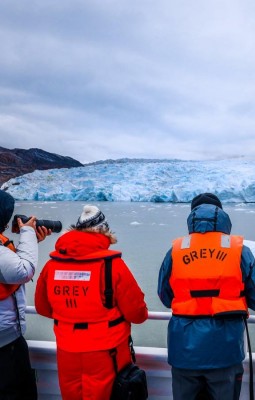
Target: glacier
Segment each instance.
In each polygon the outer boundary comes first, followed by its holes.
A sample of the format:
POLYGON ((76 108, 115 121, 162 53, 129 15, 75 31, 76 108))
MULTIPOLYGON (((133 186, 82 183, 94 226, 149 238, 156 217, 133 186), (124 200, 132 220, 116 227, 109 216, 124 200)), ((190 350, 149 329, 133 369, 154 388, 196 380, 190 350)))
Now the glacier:
POLYGON ((53 201, 112 201, 155 202, 189 203, 195 195, 204 192, 211 192, 217 195, 223 203, 246 203, 255 202, 255 161, 251 160, 237 159, 210 161, 155 160, 122 159, 120 160, 108 160, 85 165, 81 167, 45 170, 39 170, 11 179, 3 184, 1 188, 11 194, 16 200, 53 201))

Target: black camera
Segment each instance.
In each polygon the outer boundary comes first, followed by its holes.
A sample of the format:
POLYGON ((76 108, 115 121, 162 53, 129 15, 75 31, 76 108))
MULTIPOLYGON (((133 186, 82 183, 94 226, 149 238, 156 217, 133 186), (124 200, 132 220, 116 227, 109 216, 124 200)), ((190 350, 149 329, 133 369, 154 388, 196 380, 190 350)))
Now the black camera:
MULTIPOLYGON (((52 229, 50 230, 55 233, 59 233, 62 229, 62 224, 60 221, 46 220, 38 220, 40 219, 36 220, 36 227, 44 226, 48 229, 52 229)), ((24 224, 25 223, 32 217, 26 217, 28 216, 16 214, 13 219, 12 224, 12 232, 15 233, 19 233, 19 227, 17 222, 17 218, 20 218, 24 224)))

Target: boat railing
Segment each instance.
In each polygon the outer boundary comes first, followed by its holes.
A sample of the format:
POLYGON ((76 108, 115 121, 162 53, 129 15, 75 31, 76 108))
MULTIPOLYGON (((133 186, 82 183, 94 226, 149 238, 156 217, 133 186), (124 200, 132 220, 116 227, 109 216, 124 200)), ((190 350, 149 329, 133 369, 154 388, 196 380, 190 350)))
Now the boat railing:
MULTIPOLYGON (((149 311, 148 315, 148 319, 151 320, 169 320, 172 316, 172 312, 154 311, 149 311)), ((36 310, 34 306, 27 306, 26 309, 26 313, 29 314, 37 314, 36 310)), ((248 323, 251 324, 255 324, 255 315, 250 315, 248 319, 248 323)))
MULTIPOLYGON (((38 400, 61 400, 60 390, 59 390, 57 369, 56 356, 56 343, 52 341, 32 340, 27 340, 30 353, 32 367, 36 370, 38 391, 38 400)), ((171 376, 171 368, 167 362, 167 349, 158 347, 147 347, 135 346, 137 364, 146 371, 148 384, 149 396, 148 400, 155 400, 172 399, 171 376)), ((244 374, 241 395, 240 399, 243 400, 249 398, 249 359, 248 354, 244 362, 244 374)), ((168 320, 172 317, 172 312, 154 311, 149 311, 149 320, 168 320)), ((34 306, 27 306, 26 311, 27 314, 37 314, 34 306)), ((250 315, 248 319, 248 324, 255 324, 255 315, 250 315)), ((255 367, 255 355, 253 352, 253 370, 255 367)))

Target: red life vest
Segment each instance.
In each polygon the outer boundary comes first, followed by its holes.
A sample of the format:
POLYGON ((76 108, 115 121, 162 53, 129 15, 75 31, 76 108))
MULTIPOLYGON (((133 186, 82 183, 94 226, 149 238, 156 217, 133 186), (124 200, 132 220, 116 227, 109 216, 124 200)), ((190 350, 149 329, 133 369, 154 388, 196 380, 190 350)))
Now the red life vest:
MULTIPOLYGON (((18 288, 21 285, 17 284, 10 284, 0 283, 0 301, 5 299, 15 292, 18 288)), ((16 252, 15 246, 14 246, 12 241, 11 241, 6 237, 2 234, 0 234, 0 240, 3 246, 7 247, 11 250, 15 252, 16 252)))
POLYGON ((189 316, 222 316, 229 314, 248 315, 248 310, 244 294, 244 283, 242 282, 241 257, 243 238, 239 236, 228 235, 218 232, 208 232, 204 234, 198 233, 194 233, 186 237, 176 239, 173 243, 172 254, 173 263, 171 276, 169 281, 174 294, 174 298, 172 302, 172 310, 174 315, 189 316))
POLYGON ((47 275, 47 288, 48 300, 51 305, 53 311, 52 315, 55 320, 55 324, 54 329, 56 336, 58 346, 64 350, 69 351, 89 351, 109 349, 114 347, 123 340, 130 334, 130 324, 125 321, 119 309, 116 304, 110 309, 106 308, 104 304, 105 274, 105 258, 111 258, 122 257, 120 252, 108 250, 102 250, 82 257, 82 259, 66 259, 55 257, 48 262, 47 275))

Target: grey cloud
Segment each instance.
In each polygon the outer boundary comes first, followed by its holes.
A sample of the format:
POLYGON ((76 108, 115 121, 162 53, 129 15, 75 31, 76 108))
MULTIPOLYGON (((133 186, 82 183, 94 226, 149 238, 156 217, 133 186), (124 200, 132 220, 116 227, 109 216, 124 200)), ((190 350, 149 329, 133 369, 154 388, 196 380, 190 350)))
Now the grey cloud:
POLYGON ((214 0, 190 2, 190 0, 129 1, 109 0, 81 0, 43 1, 13 0, 0 3, 0 38, 1 42, 0 75, 0 113, 1 145, 8 147, 40 147, 46 150, 69 155, 83 162, 108 158, 131 157, 166 157, 196 159, 223 157, 240 153, 250 156, 254 153, 254 90, 252 84, 255 72, 254 47, 255 26, 254 16, 255 6, 252 1, 232 0, 214 0))

